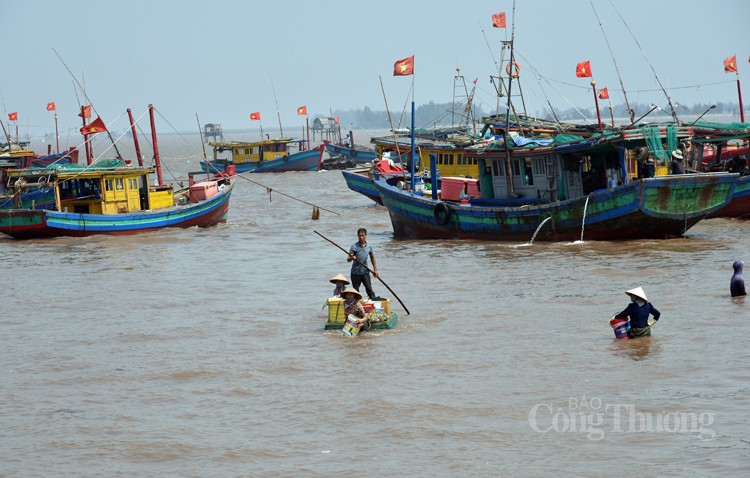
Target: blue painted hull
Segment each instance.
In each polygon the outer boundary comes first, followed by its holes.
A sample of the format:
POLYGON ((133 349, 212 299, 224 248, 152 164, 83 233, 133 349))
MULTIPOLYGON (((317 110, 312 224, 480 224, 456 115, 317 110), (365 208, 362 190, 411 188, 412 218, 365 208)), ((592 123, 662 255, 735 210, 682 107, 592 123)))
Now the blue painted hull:
POLYGON ((309 150, 293 153, 281 158, 262 162, 242 163, 235 164, 230 162, 222 161, 215 161, 201 162, 201 170, 213 173, 224 170, 227 164, 234 164, 236 174, 247 173, 284 172, 293 171, 314 171, 318 170, 320 158, 322 153, 321 149, 315 148, 309 150))
POLYGON ((711 213, 724 207, 731 199, 737 176, 719 173, 657 177, 628 183, 614 188, 595 192, 587 196, 549 204, 518 206, 502 205, 500 200, 480 200, 465 204, 434 200, 392 187, 382 180, 373 181, 390 215, 395 237, 429 239, 472 239, 502 241, 530 241, 538 229, 537 239, 549 241, 651 239, 682 236, 688 229, 711 213))
POLYGON ((169 227, 208 227, 226 221, 229 205, 229 201, 233 185, 229 184, 212 197, 200 202, 151 211, 141 211, 133 213, 115 214, 86 214, 43 210, 13 209, 0 211, 0 231, 17 239, 21 239, 66 236, 83 237, 98 235, 127 235, 156 230, 169 227))
POLYGON ((365 163, 374 161, 377 157, 376 152, 371 150, 362 150, 328 142, 324 144, 326 151, 332 156, 336 156, 358 163, 365 163))

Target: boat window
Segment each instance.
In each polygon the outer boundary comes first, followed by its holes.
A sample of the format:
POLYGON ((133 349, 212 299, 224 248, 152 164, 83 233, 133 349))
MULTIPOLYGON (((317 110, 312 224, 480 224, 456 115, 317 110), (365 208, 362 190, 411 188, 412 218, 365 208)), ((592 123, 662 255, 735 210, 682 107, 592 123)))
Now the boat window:
POLYGON ((443 164, 443 154, 441 153, 439 153, 437 163, 439 164, 443 164))
POLYGON ((546 167, 546 162, 545 164, 546 157, 542 157, 537 159, 537 160, 533 162, 533 171, 535 175, 545 175, 547 174, 546 167))
POLYGON ((106 179, 105 182, 105 189, 108 191, 113 191, 114 189, 113 184, 113 180, 111 179, 106 179))
POLYGON ((453 165, 454 163, 454 155, 452 154, 448 155, 446 155, 448 160, 448 165, 453 165))
POLYGON ((524 172, 523 177, 523 181, 524 185, 533 185, 534 183, 533 171, 532 164, 533 162, 531 158, 524 158, 523 162, 524 172))
POLYGON ((116 178, 115 181, 115 186, 116 190, 123 190, 124 188, 124 183, 123 178, 116 178))
POLYGON ((519 160, 513 160, 512 163, 512 169, 513 167, 512 174, 515 176, 519 176, 520 174, 519 160))
POLYGON ((249 155, 250 153, 250 148, 245 148, 245 152, 244 153, 245 155, 249 155))

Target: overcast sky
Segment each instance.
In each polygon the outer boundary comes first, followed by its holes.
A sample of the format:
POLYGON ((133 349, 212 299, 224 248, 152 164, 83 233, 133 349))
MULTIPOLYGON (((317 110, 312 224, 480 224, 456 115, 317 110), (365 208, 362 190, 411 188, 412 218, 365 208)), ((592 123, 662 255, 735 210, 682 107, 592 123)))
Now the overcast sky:
MULTIPOLYGON (((250 112, 261 112, 264 127, 278 125, 277 106, 283 125, 296 126, 305 123, 295 109, 305 104, 310 116, 327 115, 331 109, 385 108, 380 77, 390 109, 399 112, 409 100, 412 77, 392 77, 394 61, 415 55, 414 97, 416 104, 452 101, 457 66, 469 85, 478 77, 476 99, 486 111, 495 109, 496 102, 489 75, 497 74, 501 40, 510 39, 513 1, 477 0, 449 3, 395 0, 362 1, 350 0, 267 0, 158 1, 0 0, 4 50, 0 79, 5 123, 7 113, 17 111, 20 134, 40 135, 54 129, 53 113, 46 112, 47 102, 55 101, 61 129, 78 126, 78 104, 86 99, 73 87, 76 80, 84 85, 94 108, 113 129, 125 129, 127 107, 139 118, 151 102, 171 126, 160 126, 160 130, 197 131, 196 112, 202 122, 221 123, 225 129, 256 127, 249 120, 250 112), (491 15, 507 12, 508 29, 492 28, 491 15)), ((590 79, 575 77, 575 64, 589 59, 598 88, 608 86, 613 102, 621 103, 623 96, 609 43, 630 102, 668 104, 657 78, 675 102, 689 107, 697 102, 737 102, 736 74, 724 72, 723 59, 736 54, 747 107, 750 97, 750 0, 517 0, 515 12, 515 41, 527 110, 531 115, 543 110, 548 101, 556 108, 593 104, 590 79)))

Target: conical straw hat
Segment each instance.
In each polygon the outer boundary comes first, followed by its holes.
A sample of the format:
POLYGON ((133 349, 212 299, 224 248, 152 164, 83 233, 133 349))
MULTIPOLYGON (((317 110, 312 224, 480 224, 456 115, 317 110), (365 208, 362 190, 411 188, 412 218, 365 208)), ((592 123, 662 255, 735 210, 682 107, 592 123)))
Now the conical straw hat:
POLYGON ((634 296, 648 302, 648 300, 645 294, 645 293, 641 287, 637 287, 637 288, 632 289, 625 292, 627 295, 634 296))
POLYGON ((331 283, 335 283, 337 281, 343 281, 345 285, 347 285, 351 283, 346 279, 347 278, 340 273, 338 274, 332 278, 330 280, 331 283))
POLYGON ((355 289, 353 287, 349 286, 341 292, 341 294, 342 298, 345 294, 350 293, 354 294, 357 298, 357 300, 361 300, 362 298, 362 294, 355 289))

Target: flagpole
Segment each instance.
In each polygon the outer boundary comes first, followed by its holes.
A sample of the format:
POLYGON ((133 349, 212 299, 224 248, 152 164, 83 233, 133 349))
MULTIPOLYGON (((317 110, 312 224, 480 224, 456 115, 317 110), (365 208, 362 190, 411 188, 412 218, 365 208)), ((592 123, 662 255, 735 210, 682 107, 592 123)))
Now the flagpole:
POLYGON ((595 101, 598 123, 600 131, 603 131, 603 126, 601 118, 599 105, 598 103, 598 99, 595 86, 596 82, 592 79, 590 84, 591 84, 595 101))
POLYGON ((416 74, 414 73, 412 76, 412 91, 411 114, 411 148, 410 155, 411 153, 410 172, 410 191, 413 193, 415 186, 415 165, 416 161, 415 154, 415 103, 414 92, 415 78, 416 74))
MULTIPOLYGON (((90 141, 90 135, 84 135, 86 156, 87 161, 87 165, 91 165, 92 163, 91 157, 92 155, 90 141)), ((81 111, 80 115, 82 118, 82 127, 85 128, 87 124, 86 125, 86 120, 85 109, 86 105, 81 105, 81 111)))
POLYGON ((56 142, 56 152, 58 155, 60 151, 59 148, 59 137, 58 120, 58 116, 56 112, 55 112, 54 116, 55 122, 55 126, 56 136, 55 134, 56 142))
POLYGON ((740 85, 740 81, 738 71, 736 71, 737 79, 737 85, 738 95, 739 101, 740 115, 741 122, 745 122, 744 116, 744 112, 742 98, 740 85))

